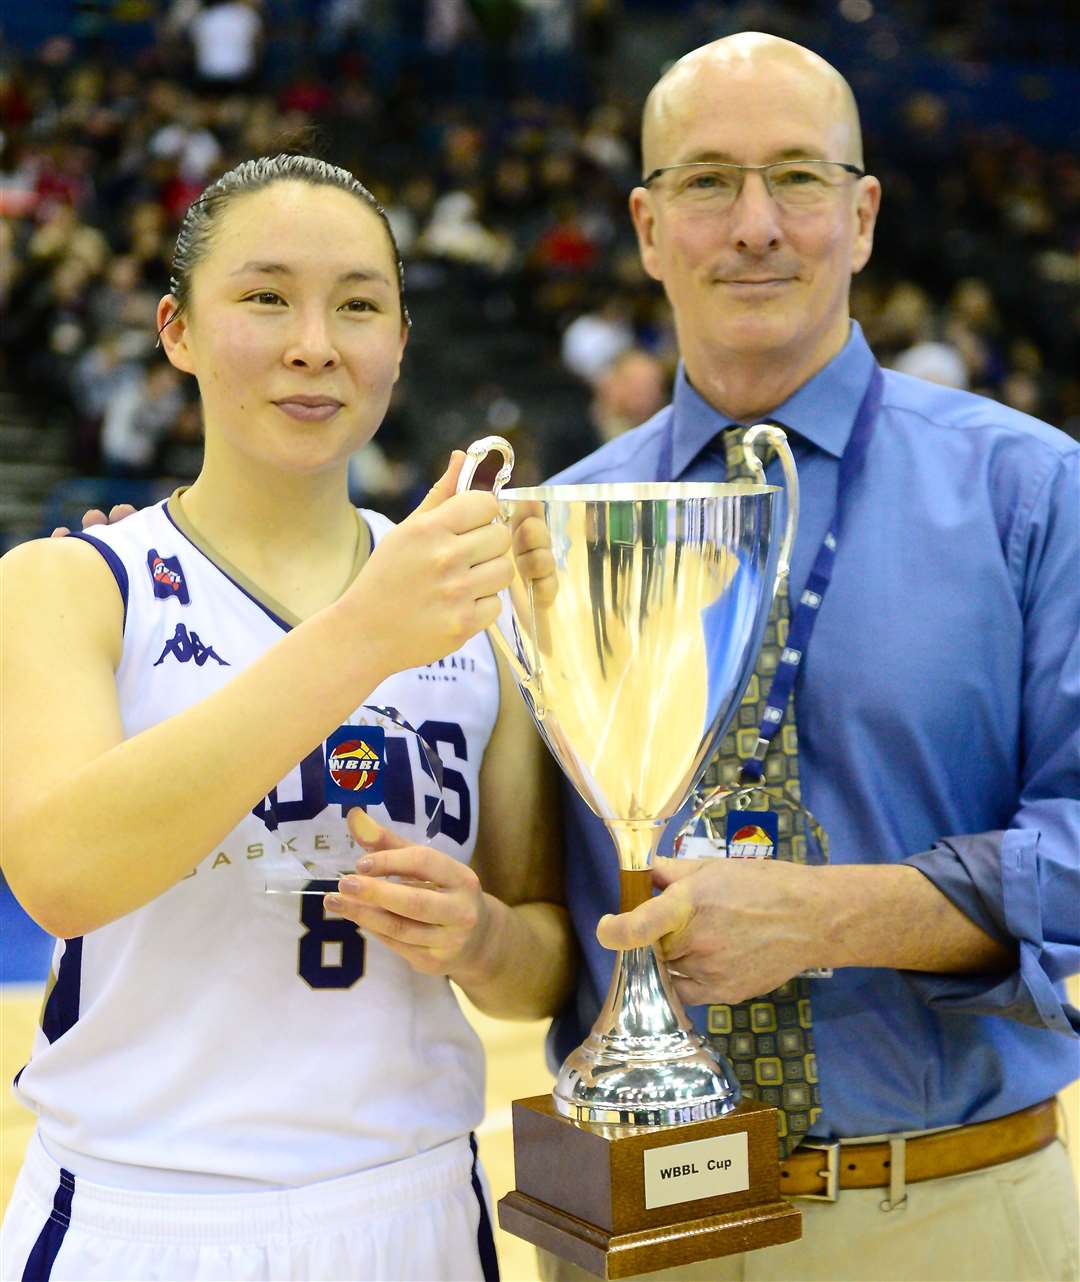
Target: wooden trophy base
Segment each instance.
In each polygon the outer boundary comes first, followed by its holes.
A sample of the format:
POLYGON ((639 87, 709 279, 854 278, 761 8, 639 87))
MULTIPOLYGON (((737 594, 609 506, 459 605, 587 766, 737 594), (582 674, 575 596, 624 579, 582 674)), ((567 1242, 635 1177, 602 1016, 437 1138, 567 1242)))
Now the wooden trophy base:
POLYGON ((801 1236, 801 1212, 780 1196, 776 1109, 757 1102, 745 1102, 723 1117, 668 1128, 592 1127, 558 1115, 550 1094, 513 1102, 513 1124, 516 1189, 500 1200, 497 1211, 502 1228, 603 1278, 615 1279, 795 1240, 801 1236))

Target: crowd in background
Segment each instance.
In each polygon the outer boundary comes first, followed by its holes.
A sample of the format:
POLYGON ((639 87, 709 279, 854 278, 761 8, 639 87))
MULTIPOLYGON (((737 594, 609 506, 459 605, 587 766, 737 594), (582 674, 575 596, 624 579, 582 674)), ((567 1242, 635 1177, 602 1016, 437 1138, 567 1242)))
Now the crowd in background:
MULTIPOLYGON (((413 45, 387 40, 386 9, 365 0, 327 0, 312 9, 307 34, 256 0, 178 0, 157 14, 154 41, 124 57, 102 36, 55 35, 31 50, 0 49, 0 304, 5 312, 3 378, 50 426, 67 425, 72 463, 80 473, 190 481, 199 464, 201 436, 192 390, 155 349, 155 304, 168 287, 171 245, 185 208, 214 177, 244 157, 290 150, 310 151, 356 172, 386 206, 405 261, 408 299, 415 323, 401 384, 379 440, 355 459, 354 496, 398 516, 408 509, 452 448, 493 430, 512 437, 520 451, 519 482, 535 481, 656 411, 667 399, 674 371, 675 343, 666 301, 640 267, 625 202, 638 176, 639 91, 619 78, 618 9, 612 4, 531 3, 524 26, 516 6, 458 0, 391 7, 415 18, 422 35, 413 45)), ((867 127, 867 163, 885 190, 874 257, 854 290, 854 310, 880 360, 909 372, 990 395, 1080 435, 1080 162, 1075 153, 1007 128, 955 122, 944 95, 897 87, 892 108, 867 127)), ((806 7, 778 4, 744 14, 713 4, 680 11, 676 49, 748 25, 816 44, 806 7)), ((926 14, 927 35, 956 49, 956 30, 926 14)))

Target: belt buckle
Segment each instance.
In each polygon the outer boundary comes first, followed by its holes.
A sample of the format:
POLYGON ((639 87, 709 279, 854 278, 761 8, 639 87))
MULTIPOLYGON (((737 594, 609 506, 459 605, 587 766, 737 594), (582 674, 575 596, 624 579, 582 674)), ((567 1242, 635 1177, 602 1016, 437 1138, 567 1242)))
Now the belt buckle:
POLYGON ((825 1167, 816 1173, 825 1180, 825 1192, 814 1194, 800 1194, 796 1196, 806 1200, 815 1200, 835 1203, 839 1197, 840 1141, 827 1142, 821 1141, 803 1140, 801 1147, 824 1153, 825 1167))

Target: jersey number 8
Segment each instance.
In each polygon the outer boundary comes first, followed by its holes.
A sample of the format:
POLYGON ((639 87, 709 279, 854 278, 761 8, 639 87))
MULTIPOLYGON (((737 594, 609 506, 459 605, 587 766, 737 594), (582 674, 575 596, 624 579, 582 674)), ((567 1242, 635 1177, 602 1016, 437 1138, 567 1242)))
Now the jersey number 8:
POLYGON ((337 883, 331 880, 312 880, 305 888, 305 892, 301 897, 300 920, 306 929, 299 940, 298 953, 298 973, 310 987, 318 989, 348 989, 363 976, 365 960, 365 940, 355 924, 345 919, 326 915, 322 894, 336 891, 337 883))

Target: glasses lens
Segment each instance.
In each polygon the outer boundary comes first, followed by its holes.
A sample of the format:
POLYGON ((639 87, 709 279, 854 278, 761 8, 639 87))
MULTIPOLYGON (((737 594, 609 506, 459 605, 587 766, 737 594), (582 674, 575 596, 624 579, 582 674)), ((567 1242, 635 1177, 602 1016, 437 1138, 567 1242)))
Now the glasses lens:
POLYGON ((847 172, 838 164, 827 162, 796 161, 769 166, 767 172, 770 191, 777 202, 787 208, 801 208, 821 204, 832 199, 840 188, 847 172))
POLYGON ((673 182, 672 191, 676 199, 689 203, 705 203, 723 205, 732 203, 736 197, 741 185, 742 174, 738 167, 710 166, 702 164, 683 167, 672 170, 668 176, 673 182))

